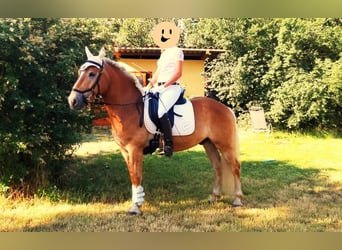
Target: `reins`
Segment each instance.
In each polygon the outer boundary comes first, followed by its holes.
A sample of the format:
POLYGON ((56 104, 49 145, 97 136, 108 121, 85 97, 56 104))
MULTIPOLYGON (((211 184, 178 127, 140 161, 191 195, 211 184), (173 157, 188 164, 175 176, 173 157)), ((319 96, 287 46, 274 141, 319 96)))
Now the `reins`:
POLYGON ((102 96, 100 95, 98 95, 96 96, 94 101, 89 101, 86 103, 93 105, 97 105, 114 106, 119 106, 124 107, 124 106, 143 104, 143 101, 140 101, 128 103, 122 103, 124 104, 118 103, 111 103, 105 102, 102 100, 102 96))
POLYGON ((96 96, 95 100, 90 102, 87 102, 88 104, 93 105, 115 106, 122 107, 133 105, 136 105, 136 108, 139 115, 139 127, 142 127, 143 123, 143 113, 139 108, 139 104, 143 104, 143 101, 137 102, 128 103, 124 104, 112 103, 107 103, 102 100, 102 96, 98 95, 99 96, 96 96))

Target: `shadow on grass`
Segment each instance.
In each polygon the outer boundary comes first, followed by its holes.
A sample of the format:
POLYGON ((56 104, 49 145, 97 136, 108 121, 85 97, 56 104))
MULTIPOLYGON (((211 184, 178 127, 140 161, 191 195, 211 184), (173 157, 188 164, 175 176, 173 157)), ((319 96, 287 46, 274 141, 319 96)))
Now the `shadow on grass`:
MULTIPOLYGON (((325 231, 326 225, 320 223, 326 218, 326 214, 315 213, 323 208, 329 211, 329 202, 333 203, 342 197, 339 189, 330 199, 323 198, 326 203, 323 207, 319 197, 326 191, 318 192, 313 191, 313 187, 327 185, 317 169, 306 168, 279 161, 266 162, 260 161, 243 161, 241 177, 243 190, 245 194, 244 205, 241 211, 232 208, 229 201, 220 202, 212 206, 206 202, 212 190, 214 173, 204 152, 192 151, 187 151, 176 154, 170 159, 154 155, 145 157, 143 173, 146 203, 143 208, 144 214, 140 216, 127 216, 126 212, 128 208, 131 195, 131 186, 127 169, 122 158, 119 153, 97 155, 93 157, 75 159, 74 164, 64 169, 64 174, 61 178, 63 189, 64 198, 73 203, 92 203, 96 202, 105 207, 98 210, 86 211, 66 211, 55 216, 50 222, 27 226, 17 230, 22 231, 129 231, 139 232, 150 231, 294 231, 325 231), (286 206, 286 217, 278 216, 278 224, 264 214, 279 208, 281 213, 286 206), (311 200, 305 206, 313 210, 309 215, 301 200, 305 196, 311 200), (255 221, 257 217, 255 210, 266 217, 258 222, 255 221), (312 222, 312 218, 317 218, 317 222, 312 222), (299 202, 287 203, 292 200, 299 202)), ((331 211, 331 218, 335 220, 332 224, 332 231, 338 227, 336 220, 337 209, 331 211)), ((277 215, 274 211, 273 217, 277 215)))
MULTIPOLYGON (((177 153, 170 159, 156 155, 146 156, 144 160, 143 177, 143 184, 146 194, 145 199, 154 205, 164 202, 175 202, 187 200, 203 200, 208 198, 211 192, 214 178, 214 172, 204 152, 192 151, 177 153)), ((61 186, 66 200, 77 203, 90 202, 103 202, 107 203, 118 202, 125 202, 131 198, 131 185, 126 165, 119 153, 114 153, 85 158, 77 158, 72 166, 66 167, 61 178, 61 186)), ((243 161, 241 173, 242 188, 248 202, 256 205, 260 202, 275 200, 279 191, 289 186, 303 185, 307 190, 323 181, 318 177, 320 170, 291 165, 287 162, 275 161, 271 162, 255 161, 243 161)))

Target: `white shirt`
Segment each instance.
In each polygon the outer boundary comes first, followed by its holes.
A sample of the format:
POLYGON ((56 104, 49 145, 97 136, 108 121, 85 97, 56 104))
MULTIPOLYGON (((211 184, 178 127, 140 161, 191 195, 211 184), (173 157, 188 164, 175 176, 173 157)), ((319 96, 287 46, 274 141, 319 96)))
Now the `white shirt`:
MULTIPOLYGON (((158 78, 157 82, 165 82, 171 78, 171 77, 174 73, 176 68, 176 63, 179 61, 183 61, 184 59, 184 55, 182 50, 176 46, 174 47, 168 48, 163 51, 157 63, 159 72, 158 78)), ((180 78, 176 82, 180 83, 180 78)))

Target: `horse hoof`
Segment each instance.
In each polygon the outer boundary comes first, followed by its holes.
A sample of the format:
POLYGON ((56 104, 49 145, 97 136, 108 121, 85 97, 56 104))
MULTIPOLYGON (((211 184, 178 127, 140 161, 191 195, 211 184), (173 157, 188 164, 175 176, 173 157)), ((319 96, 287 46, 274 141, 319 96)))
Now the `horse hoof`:
POLYGON ((135 204, 133 204, 130 208, 128 212, 128 215, 141 215, 142 213, 139 206, 135 204))
POLYGON ((143 212, 129 211, 128 210, 128 215, 134 216, 135 215, 141 215, 142 213, 143 212))
POLYGON ((220 195, 213 195, 215 194, 211 195, 211 197, 208 201, 209 204, 213 204, 217 202, 222 200, 222 196, 220 195))
POLYGON ((239 207, 243 206, 243 205, 240 199, 238 198, 236 199, 235 199, 232 205, 234 207, 239 207))

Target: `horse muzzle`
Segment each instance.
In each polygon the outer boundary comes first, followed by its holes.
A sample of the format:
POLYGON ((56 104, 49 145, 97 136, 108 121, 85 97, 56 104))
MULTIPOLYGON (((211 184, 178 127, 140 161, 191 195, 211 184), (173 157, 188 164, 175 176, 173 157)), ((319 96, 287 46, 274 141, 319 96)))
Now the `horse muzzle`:
POLYGON ((87 99, 84 95, 84 94, 79 93, 75 91, 71 91, 71 92, 68 98, 68 101, 70 109, 80 110, 80 109, 84 108, 87 104, 87 99))

